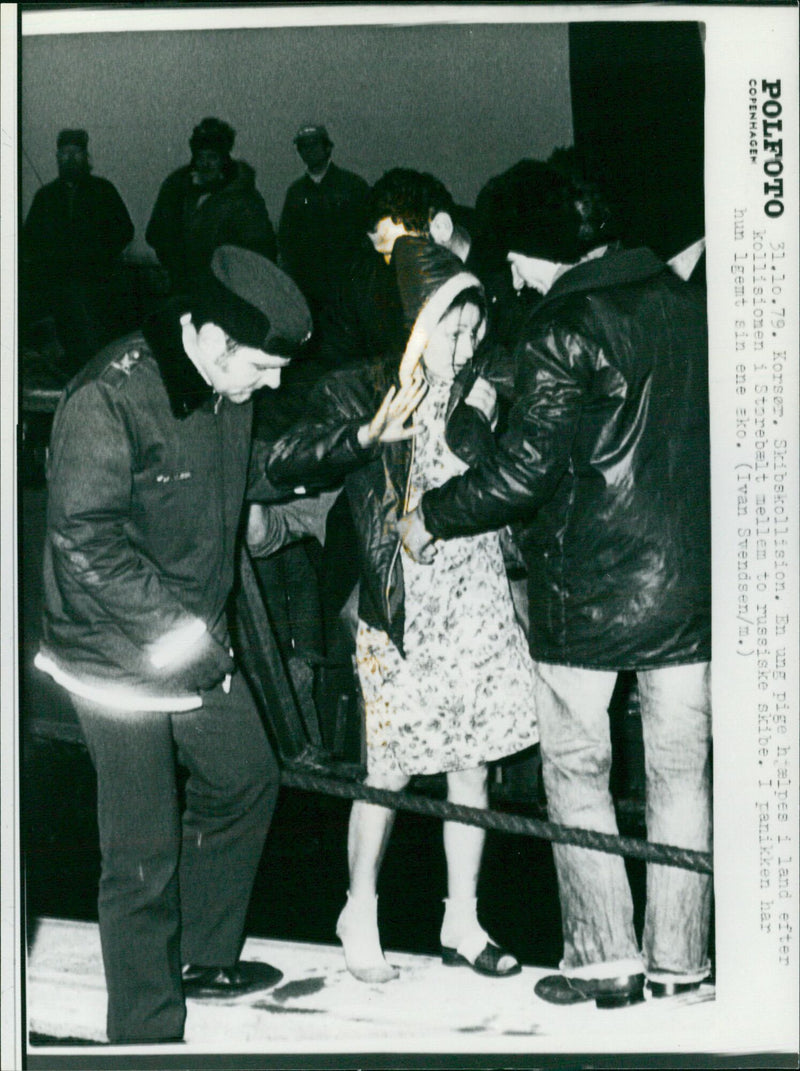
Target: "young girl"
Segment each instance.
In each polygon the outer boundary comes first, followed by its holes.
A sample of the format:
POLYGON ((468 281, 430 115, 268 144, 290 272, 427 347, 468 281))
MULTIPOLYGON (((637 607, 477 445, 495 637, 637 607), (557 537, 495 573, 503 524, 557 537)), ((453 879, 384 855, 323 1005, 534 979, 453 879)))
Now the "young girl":
MULTIPOLYGON (((485 329, 485 304, 480 284, 451 253, 423 239, 403 236, 395 245, 392 259, 411 335, 398 369, 398 359, 336 371, 320 382, 308 416, 277 443, 268 469, 274 482, 314 486, 344 477, 359 538, 361 566, 357 663, 366 712, 367 785, 400 792, 414 775, 446 772, 449 801, 474 808, 488 807, 487 763, 527 748, 538 740, 533 702, 533 667, 514 611, 497 532, 448 541, 430 549, 425 564, 417 564, 402 550, 395 523, 428 490, 468 467, 449 447, 444 434, 459 435, 459 452, 467 459, 489 429, 494 390, 468 366, 485 329)), ((350 972, 364 982, 384 982, 398 975, 384 958, 378 933, 376 883, 395 811, 357 800, 352 807, 348 837, 349 893, 336 927, 350 972)), ((446 820, 444 830, 448 891, 440 937, 443 962, 498 977, 520 972, 516 958, 493 942, 478 921, 476 893, 485 836, 484 829, 446 820)))

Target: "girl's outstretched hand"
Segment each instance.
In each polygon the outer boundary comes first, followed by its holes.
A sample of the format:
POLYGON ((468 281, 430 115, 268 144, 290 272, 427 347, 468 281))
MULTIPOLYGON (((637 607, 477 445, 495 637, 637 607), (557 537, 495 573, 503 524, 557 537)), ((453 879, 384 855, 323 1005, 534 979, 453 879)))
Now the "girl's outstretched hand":
POLYGON ((405 440, 415 435, 415 428, 405 426, 406 422, 418 405, 426 391, 427 386, 420 371, 415 373, 411 381, 398 390, 393 386, 389 389, 380 406, 369 424, 362 425, 358 433, 358 440, 362 447, 367 447, 378 442, 387 443, 405 440))

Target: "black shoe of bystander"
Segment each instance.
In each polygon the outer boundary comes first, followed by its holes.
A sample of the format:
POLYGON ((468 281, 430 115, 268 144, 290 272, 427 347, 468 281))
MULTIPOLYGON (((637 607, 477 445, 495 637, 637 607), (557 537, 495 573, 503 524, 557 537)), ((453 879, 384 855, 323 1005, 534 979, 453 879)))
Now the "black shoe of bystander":
POLYGON ((240 962, 230 967, 187 965, 183 967, 182 978, 184 993, 187 998, 199 999, 218 998, 232 998, 272 987, 282 980, 284 973, 268 964, 257 962, 240 962))
POLYGON ((563 1005, 587 1002, 593 1000, 598 1008, 609 1009, 617 1008, 639 1003, 644 1000, 644 975, 640 974, 604 979, 583 979, 557 974, 543 977, 535 984, 534 991, 537 997, 549 1003, 563 1005))
POLYGON ((647 987, 651 994, 655 998, 662 998, 675 996, 697 990, 701 986, 701 981, 687 982, 663 982, 647 981, 647 987))

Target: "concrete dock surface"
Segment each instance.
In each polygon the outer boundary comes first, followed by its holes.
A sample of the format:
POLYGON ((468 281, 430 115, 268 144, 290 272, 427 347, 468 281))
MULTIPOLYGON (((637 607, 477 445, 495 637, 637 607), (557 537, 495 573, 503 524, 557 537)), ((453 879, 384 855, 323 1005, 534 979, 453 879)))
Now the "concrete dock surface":
MULTIPOLYGON (((724 1026, 716 1004, 714 987, 708 983, 691 993, 609 1011, 598 1009, 591 1003, 556 1008, 534 996, 534 984, 551 969, 524 966, 521 974, 505 979, 484 978, 465 968, 446 967, 437 957, 387 951, 387 959, 401 969, 399 978, 386 984, 366 985, 348 975, 340 946, 248 938, 241 958, 270 963, 283 971, 283 979, 271 989, 230 1000, 188 1000, 184 1046, 159 1046, 157 1051, 189 1053, 445 1053, 698 1052, 724 1049, 724 1026)), ((105 1043, 106 996, 97 924, 42 917, 34 926, 27 959, 26 994, 28 1029, 37 1054, 43 1054, 42 1038, 53 1053, 63 1049, 56 1039, 68 1039, 73 1056, 76 1041, 102 1046, 107 1055, 117 1050, 105 1043)))

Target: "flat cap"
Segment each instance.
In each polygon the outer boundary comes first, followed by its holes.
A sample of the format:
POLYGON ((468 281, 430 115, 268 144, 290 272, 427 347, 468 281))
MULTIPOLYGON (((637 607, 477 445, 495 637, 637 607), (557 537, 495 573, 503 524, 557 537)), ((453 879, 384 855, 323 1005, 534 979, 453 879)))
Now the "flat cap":
POLYGON ((330 138, 326 126, 322 124, 318 124, 309 122, 301 124, 293 140, 295 144, 300 140, 318 138, 329 142, 330 138))
POLYGON ((61 148, 66 145, 74 145, 85 151, 88 146, 88 133, 82 129, 62 129, 57 136, 57 148, 61 148))

